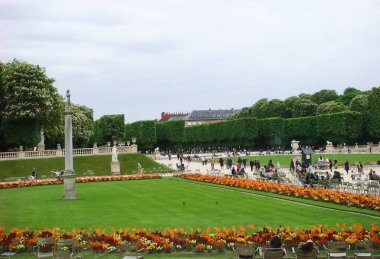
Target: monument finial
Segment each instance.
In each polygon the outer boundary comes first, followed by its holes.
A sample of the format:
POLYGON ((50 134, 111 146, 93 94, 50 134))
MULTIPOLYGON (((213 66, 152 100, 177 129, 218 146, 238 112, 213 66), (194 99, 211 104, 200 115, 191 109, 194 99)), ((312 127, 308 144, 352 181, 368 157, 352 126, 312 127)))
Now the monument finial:
POLYGON ((66 95, 68 105, 71 105, 70 100, 71 93, 70 95, 70 90, 67 90, 66 95))

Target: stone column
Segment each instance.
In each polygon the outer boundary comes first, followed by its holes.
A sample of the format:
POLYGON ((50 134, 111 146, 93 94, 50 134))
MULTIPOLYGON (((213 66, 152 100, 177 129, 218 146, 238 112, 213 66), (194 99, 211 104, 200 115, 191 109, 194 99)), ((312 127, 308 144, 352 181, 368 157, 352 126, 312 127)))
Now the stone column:
POLYGON ((73 148, 72 139, 72 115, 70 109, 70 92, 68 89, 66 96, 67 98, 65 110, 65 171, 63 176, 64 182, 64 189, 63 200, 73 200, 77 199, 77 194, 75 190, 75 176, 73 165, 73 155, 72 146, 73 148))

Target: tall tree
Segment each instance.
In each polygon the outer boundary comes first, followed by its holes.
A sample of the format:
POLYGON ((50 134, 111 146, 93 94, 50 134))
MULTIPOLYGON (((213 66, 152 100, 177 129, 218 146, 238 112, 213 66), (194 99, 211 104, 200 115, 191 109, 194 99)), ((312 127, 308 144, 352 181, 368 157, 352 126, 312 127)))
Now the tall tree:
POLYGON ((125 134, 125 128, 124 115, 122 114, 118 114, 116 115, 105 115, 95 121, 94 126, 94 134, 95 140, 98 144, 103 145, 108 142, 119 141, 124 140, 125 134))
POLYGON ((293 117, 301 117, 312 116, 316 115, 317 107, 319 106, 309 99, 299 98, 294 102, 292 118, 293 117))
POLYGON ((369 133, 372 138, 373 141, 379 141, 380 139, 380 87, 373 87, 368 96, 368 129, 369 133))
POLYGON ((324 114, 328 114, 333 113, 342 112, 347 110, 347 107, 343 104, 339 102, 335 101, 327 101, 329 102, 321 103, 317 108, 317 114, 319 115, 324 114))
POLYGON ((343 104, 347 106, 349 106, 352 99, 361 94, 363 92, 357 89, 352 87, 349 87, 344 90, 343 95, 340 96, 340 98, 343 104))
POLYGON ((2 78, 4 67, 5 66, 1 61, 0 64, 0 151, 5 151, 6 147, 5 145, 5 141, 3 129, 3 112, 5 104, 4 101, 4 92, 2 78))
POLYGON ((336 91, 334 90, 323 89, 315 93, 311 96, 311 100, 316 103, 319 104, 321 104, 327 102, 336 100, 338 97, 338 95, 336 91))
POLYGON ((76 147, 84 147, 88 146, 90 140, 93 136, 94 132, 93 131, 94 118, 93 120, 93 110, 83 105, 72 104, 71 107, 72 114, 73 134, 73 142, 76 147))
POLYGON ((57 90, 53 85, 54 79, 47 77, 44 69, 39 66, 16 60, 5 65, 2 78, 4 95, 4 107, 3 111, 4 127, 4 132, 9 145, 17 145, 31 146, 37 144, 37 136, 40 129, 48 129, 56 127, 60 120, 61 115, 59 107, 62 102, 62 97, 58 94, 57 90))

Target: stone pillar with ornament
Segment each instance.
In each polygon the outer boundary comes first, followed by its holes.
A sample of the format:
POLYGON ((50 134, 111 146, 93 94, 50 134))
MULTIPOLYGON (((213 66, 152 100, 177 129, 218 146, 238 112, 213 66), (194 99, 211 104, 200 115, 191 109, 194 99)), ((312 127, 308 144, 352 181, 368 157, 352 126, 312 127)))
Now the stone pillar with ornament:
POLYGON ((298 150, 299 146, 299 142, 301 141, 292 140, 291 142, 292 152, 292 158, 294 162, 298 160, 300 162, 301 162, 302 156, 300 150, 298 150))
POLYGON ((132 138, 131 153, 138 153, 138 151, 136 141, 136 137, 134 137, 132 138))
POLYGON ((76 175, 74 171, 73 164, 73 149, 72 126, 72 114, 70 110, 71 103, 70 102, 70 92, 68 89, 66 94, 65 117, 65 170, 63 175, 64 183, 64 189, 63 200, 76 200, 78 197, 75 188, 75 177, 76 175))
POLYGON ((332 143, 333 142, 327 141, 326 144, 327 142, 326 147, 326 153, 334 153, 334 147, 332 143))

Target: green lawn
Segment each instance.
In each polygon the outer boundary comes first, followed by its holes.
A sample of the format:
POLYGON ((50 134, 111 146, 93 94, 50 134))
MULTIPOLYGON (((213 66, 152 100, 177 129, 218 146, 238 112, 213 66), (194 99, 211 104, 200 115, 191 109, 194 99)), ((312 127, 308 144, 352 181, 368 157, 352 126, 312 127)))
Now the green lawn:
MULTIPOLYGON (((321 154, 322 158, 328 158, 333 161, 335 157, 341 166, 345 161, 349 161, 351 163, 356 163, 360 161, 366 164, 369 163, 375 163, 380 160, 380 154, 321 154)), ((267 164, 271 158, 276 165, 278 161, 282 167, 289 167, 291 158, 294 156, 290 155, 265 155, 263 156, 241 156, 241 159, 247 159, 248 162, 250 158, 254 160, 256 159, 260 160, 261 164, 267 164)), ((312 157, 313 163, 320 154, 313 154, 312 157)), ((238 161, 238 157, 233 157, 233 161, 238 161)))
MULTIPOLYGON (((0 181, 8 177, 29 176, 33 168, 36 168, 36 171, 39 177, 43 175, 51 176, 51 171, 64 170, 64 157, 59 158, 48 158, 32 159, 14 160, 0 161, 0 181)), ((79 177, 89 170, 93 171, 95 175, 109 175, 111 171, 110 165, 111 163, 111 155, 98 155, 96 156, 82 156, 74 157, 74 168, 75 172, 79 177)), ((154 168, 169 169, 142 154, 119 154, 118 157, 120 164, 120 169, 122 174, 129 174, 137 170, 137 164, 139 161, 146 172, 154 168)))
MULTIPOLYGON (((73 227, 82 228, 103 226, 108 229, 130 227, 150 227, 154 229, 161 230, 166 227, 183 227, 187 230, 191 227, 225 226, 253 224, 257 226, 275 226, 288 224, 293 227, 305 228, 311 225, 326 224, 333 226, 340 221, 349 225, 356 223, 362 223, 367 227, 372 223, 379 223, 379 219, 362 215, 351 214, 343 211, 334 211, 278 200, 274 200, 267 197, 259 197, 244 193, 215 188, 172 179, 153 180, 128 181, 76 184, 79 200, 69 201, 62 201, 60 198, 63 192, 63 185, 4 189, 0 190, 0 224, 8 228, 28 226, 32 229, 57 226, 69 229, 73 227)), ((324 202, 316 202, 323 206, 324 202)))

